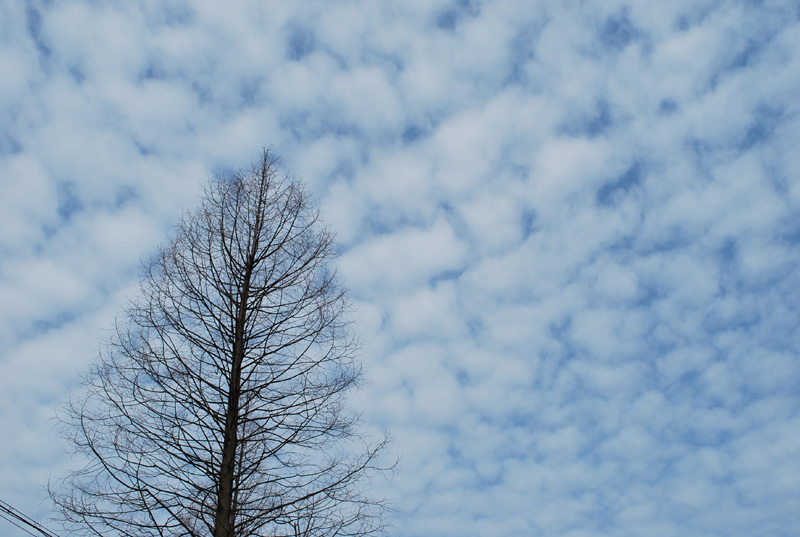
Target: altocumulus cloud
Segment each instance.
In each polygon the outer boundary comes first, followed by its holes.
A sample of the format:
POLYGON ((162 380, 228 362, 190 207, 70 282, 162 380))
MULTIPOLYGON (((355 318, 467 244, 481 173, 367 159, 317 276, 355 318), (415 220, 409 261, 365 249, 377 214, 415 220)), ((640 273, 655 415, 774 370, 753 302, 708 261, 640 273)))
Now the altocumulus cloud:
POLYGON ((800 530, 800 274, 799 152, 800 6, 790 0, 643 2, 414 1, 382 5, 372 2, 134 2, 38 1, 0 3, 0 428, 0 497, 33 514, 47 515, 41 485, 67 461, 51 428, 54 404, 65 398, 135 284, 139 259, 147 257, 185 207, 194 206, 206 175, 246 165, 262 146, 272 144, 317 195, 341 245, 340 273, 352 291, 370 384, 353 397, 372 430, 391 429, 403 463, 393 483, 376 485, 397 507, 393 532, 404 536, 796 535, 800 530))

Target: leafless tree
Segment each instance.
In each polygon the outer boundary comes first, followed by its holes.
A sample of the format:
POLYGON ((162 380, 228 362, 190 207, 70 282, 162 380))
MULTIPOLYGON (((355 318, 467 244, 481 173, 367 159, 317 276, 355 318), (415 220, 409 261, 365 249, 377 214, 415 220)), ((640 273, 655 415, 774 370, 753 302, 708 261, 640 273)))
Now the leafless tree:
POLYGON ((114 335, 61 416, 68 435, 83 463, 50 491, 68 527, 95 535, 226 537, 259 536, 321 537, 370 535, 382 531, 385 506, 363 491, 377 469, 385 441, 372 445, 359 432, 357 416, 345 409, 345 395, 359 382, 361 371, 355 356, 357 344, 348 321, 348 302, 331 266, 335 246, 330 232, 320 223, 319 212, 297 180, 281 171, 280 162, 266 150, 252 170, 212 179, 199 210, 184 215, 172 240, 150 261, 142 278, 140 294, 119 320, 114 335))

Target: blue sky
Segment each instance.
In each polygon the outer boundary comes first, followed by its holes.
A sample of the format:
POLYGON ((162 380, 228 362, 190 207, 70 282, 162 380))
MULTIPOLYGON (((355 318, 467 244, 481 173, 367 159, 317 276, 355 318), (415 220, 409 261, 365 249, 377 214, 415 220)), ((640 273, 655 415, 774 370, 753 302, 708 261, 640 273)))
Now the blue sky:
MULTIPOLYGON (((318 198, 343 252, 338 266, 355 305, 369 384, 351 398, 374 434, 389 429, 402 462, 394 481, 374 486, 395 505, 394 536, 793 536, 800 533, 800 287, 800 9, 798 1, 548 2, 499 1, 315 2, 32 2, 0 2, 0 431, 0 497, 31 515, 47 517, 46 480, 70 464, 65 445, 53 431, 54 405, 66 399, 136 285, 140 264, 165 237, 183 210, 196 206, 206 177, 222 170, 247 167, 264 146, 272 146, 318 198)), ((18 537, 15 529, 0 519, 0 534, 18 537)))

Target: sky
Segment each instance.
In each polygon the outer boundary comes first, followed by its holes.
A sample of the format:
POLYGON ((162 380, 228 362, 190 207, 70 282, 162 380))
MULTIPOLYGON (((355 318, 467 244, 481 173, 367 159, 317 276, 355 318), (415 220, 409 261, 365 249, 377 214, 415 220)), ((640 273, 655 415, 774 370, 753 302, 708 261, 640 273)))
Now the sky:
MULTIPOLYGON (((69 397, 128 299, 135 297, 141 263, 162 243, 183 211, 198 206, 203 185, 213 174, 249 166, 270 146, 317 198, 342 250, 337 267, 354 305, 368 383, 350 399, 373 435, 389 430, 401 461, 393 480, 373 485, 394 506, 389 534, 402 537, 793 536, 800 534, 800 66, 800 3, 796 0, 548 1, 195 1, 9 0, 0 2, 0 431, 0 498, 47 523, 47 482, 70 464, 67 446, 54 429, 55 406, 69 397)), ((0 535, 25 535, 0 519, 0 535)))

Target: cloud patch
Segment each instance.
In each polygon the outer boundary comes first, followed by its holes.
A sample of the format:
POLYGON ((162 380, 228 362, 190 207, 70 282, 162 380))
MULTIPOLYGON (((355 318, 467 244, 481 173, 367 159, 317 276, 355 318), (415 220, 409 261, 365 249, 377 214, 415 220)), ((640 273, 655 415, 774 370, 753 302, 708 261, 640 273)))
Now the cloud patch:
POLYGON ((795 535, 800 529, 798 362, 798 151, 797 81, 800 70, 798 9, 788 0, 754 3, 618 1, 596 5, 457 1, 378 5, 354 0, 265 6, 255 2, 104 5, 80 2, 0 4, 0 175, 6 179, 0 202, 0 422, 6 432, 0 451, 11 465, 1 470, 0 495, 30 514, 48 514, 38 486, 67 463, 49 423, 54 402, 63 400, 135 286, 137 270, 185 209, 195 205, 208 174, 247 166, 262 147, 271 145, 307 183, 340 243, 339 275, 350 289, 370 382, 352 398, 370 430, 391 429, 403 462, 393 484, 375 484, 397 507, 394 530, 401 535, 795 535))

